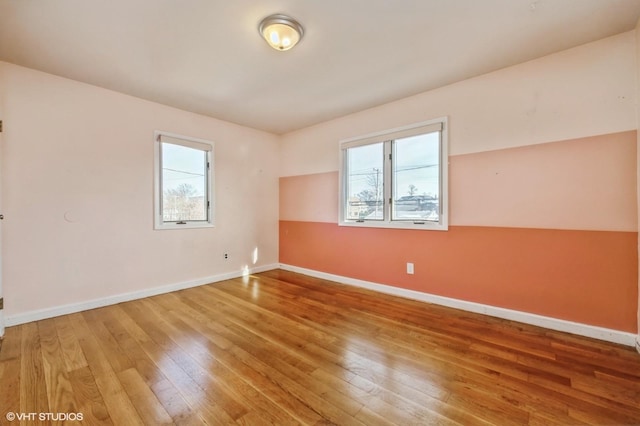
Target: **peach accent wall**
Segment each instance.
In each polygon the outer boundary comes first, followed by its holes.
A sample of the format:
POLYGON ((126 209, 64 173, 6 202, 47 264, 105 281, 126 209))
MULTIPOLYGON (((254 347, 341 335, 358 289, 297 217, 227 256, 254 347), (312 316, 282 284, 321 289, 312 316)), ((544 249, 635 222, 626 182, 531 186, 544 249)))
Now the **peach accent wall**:
MULTIPOLYGON (((640 94, 637 85, 639 73, 637 31, 632 31, 346 116, 284 135, 281 141, 281 190, 287 199, 280 209, 295 206, 295 197, 288 197, 288 187, 296 186, 297 176, 333 173, 337 181, 340 140, 443 116, 449 118, 450 188, 450 231, 444 233, 419 231, 337 227, 335 223, 309 221, 318 216, 330 220, 330 207, 313 217, 304 206, 295 213, 281 211, 280 262, 326 272, 625 331, 636 331, 640 324, 638 289, 638 209, 637 147, 633 143, 640 118, 636 105, 640 94), (405 275, 405 262, 416 262, 416 276, 405 275)), ((334 196, 325 202, 332 204, 337 197, 337 183, 334 196)), ((329 188, 324 175, 321 187, 329 188)))
POLYGON ((450 157, 450 223, 454 225, 469 225, 592 230, 637 231, 636 174, 636 130, 585 138, 450 157))
MULTIPOLYGON (((449 179, 450 225, 518 227, 562 229, 628 231, 634 233, 637 229, 636 176, 636 131, 620 133, 450 157, 449 179)), ((280 177, 280 220, 338 223, 338 171, 309 175, 280 177)))
POLYGON ((338 173, 334 172, 280 178, 280 220, 291 220, 338 223, 338 173))
POLYGON ((637 129, 636 96, 635 31, 630 31, 558 53, 383 105, 284 135, 281 146, 281 176, 293 176, 334 171, 338 169, 338 144, 340 140, 444 116, 449 116, 450 155, 459 155, 632 130, 637 129))
POLYGON ((280 262, 319 271, 474 302, 628 332, 637 332, 636 314, 638 294, 637 277, 638 271, 637 232, 612 232, 453 226, 446 232, 341 227, 336 224, 292 221, 280 221, 280 262), (406 262, 414 262, 416 275, 406 275, 406 262))
POLYGON ((636 179, 636 131, 620 133, 450 157, 450 228, 447 232, 337 227, 338 172, 280 178, 280 262, 323 272, 592 325, 633 332, 637 330, 638 273, 636 179), (415 263, 416 275, 406 275, 406 262, 415 263))
POLYGON ((239 273, 244 266, 257 267, 276 263, 278 252, 278 140, 277 136, 6 63, 0 62, 0 97, 4 102, 4 147, 2 191, 4 210, 2 257, 3 262, 5 307, 7 316, 190 281, 228 273, 239 273), (153 230, 154 130, 160 130, 215 141, 215 229, 153 230), (253 252, 257 248, 258 260, 253 263, 253 252), (230 259, 225 261, 222 253, 229 253, 230 259))

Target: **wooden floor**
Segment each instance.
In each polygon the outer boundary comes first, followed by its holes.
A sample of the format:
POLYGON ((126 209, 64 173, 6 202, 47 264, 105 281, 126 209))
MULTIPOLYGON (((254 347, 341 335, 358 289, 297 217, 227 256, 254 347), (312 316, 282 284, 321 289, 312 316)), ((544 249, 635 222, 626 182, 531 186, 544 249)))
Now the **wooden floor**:
POLYGON ((640 424, 640 355, 630 348, 348 287, 283 271, 271 272, 9 328, 0 351, 0 422, 7 425, 11 413, 80 413, 84 421, 70 424, 158 425, 163 424, 239 424, 440 425, 640 424))

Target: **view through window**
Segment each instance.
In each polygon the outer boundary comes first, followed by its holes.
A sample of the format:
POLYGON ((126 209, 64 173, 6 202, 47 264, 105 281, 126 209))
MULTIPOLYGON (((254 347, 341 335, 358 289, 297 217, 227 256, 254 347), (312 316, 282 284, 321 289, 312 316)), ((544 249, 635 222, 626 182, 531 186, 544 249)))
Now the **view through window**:
POLYGON ((342 142, 341 224, 352 225, 402 227, 435 227, 441 229, 446 228, 446 165, 446 134, 444 127, 446 120, 440 120, 430 123, 417 125, 380 134, 342 142))
POLYGON ((211 159, 212 145, 188 139, 160 135, 157 142, 158 158, 157 168, 160 172, 157 178, 158 194, 158 210, 157 215, 161 225, 207 225, 211 223, 211 172, 211 159))

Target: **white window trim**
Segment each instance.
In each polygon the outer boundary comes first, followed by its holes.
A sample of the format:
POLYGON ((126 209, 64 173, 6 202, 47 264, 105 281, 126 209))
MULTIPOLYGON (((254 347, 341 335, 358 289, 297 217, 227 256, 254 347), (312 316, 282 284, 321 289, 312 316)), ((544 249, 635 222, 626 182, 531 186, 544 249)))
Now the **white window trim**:
POLYGON ((175 229, 185 229, 208 228, 214 227, 215 210, 214 189, 215 180, 214 177, 215 170, 214 153, 214 143, 211 141, 160 131, 154 131, 154 229, 158 230, 175 229), (160 191, 162 184, 161 143, 161 137, 167 142, 203 150, 207 152, 209 167, 207 179, 207 200, 210 202, 207 221, 188 221, 184 224, 178 224, 174 222, 164 222, 162 216, 162 211, 161 207, 162 199, 160 191))
MULTIPOLYGON (((344 226, 373 228, 385 228, 448 231, 448 117, 443 117, 435 119, 343 140, 340 141, 339 199, 339 225, 344 226), (391 220, 391 203, 384 202, 385 212, 385 220, 379 220, 359 221, 345 219, 345 207, 347 200, 347 192, 345 176, 345 152, 349 148, 392 140, 403 137, 426 133, 431 129, 436 129, 441 125, 440 156, 440 180, 441 192, 439 196, 440 213, 439 222, 428 222, 391 220)), ((389 200, 392 196, 391 182, 385 182, 384 189, 384 200, 389 200)), ((385 176, 391 176, 391 162, 386 160, 384 164, 385 176)), ((388 158, 388 152, 385 151, 385 158, 388 158)))

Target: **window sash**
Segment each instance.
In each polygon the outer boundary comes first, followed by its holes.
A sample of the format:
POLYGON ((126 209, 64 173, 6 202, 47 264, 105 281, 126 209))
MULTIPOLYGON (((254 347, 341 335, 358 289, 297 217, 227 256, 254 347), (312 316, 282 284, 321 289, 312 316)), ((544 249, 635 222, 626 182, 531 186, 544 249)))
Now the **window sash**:
POLYGON ((209 222, 209 207, 210 203, 207 195, 209 192, 209 150, 206 151, 179 143, 175 143, 175 139, 171 142, 161 142, 160 151, 160 174, 161 190, 159 194, 161 215, 163 223, 179 223, 184 224, 187 222, 209 222), (201 158, 202 164, 199 166, 197 172, 202 171, 202 177, 196 185, 200 184, 204 187, 202 191, 203 203, 201 209, 197 212, 192 213, 205 213, 201 219, 192 217, 179 216, 174 219, 167 219, 168 197, 167 191, 174 188, 169 188, 165 184, 165 148, 169 148, 166 145, 170 145, 187 148, 194 150, 201 158))
POLYGON ((340 142, 341 149, 346 149, 354 147, 389 141, 417 135, 442 131, 444 127, 443 122, 427 123, 420 123, 412 125, 400 127, 386 131, 373 133, 363 136, 344 140, 340 142))
POLYGON ((165 134, 159 134, 156 140, 162 143, 166 143, 188 147, 190 148, 207 152, 211 152, 213 148, 210 142, 202 142, 192 138, 187 139, 182 137, 169 136, 165 134))
MULTIPOLYGON (((442 190, 442 154, 442 131, 433 131, 431 132, 411 136, 424 138, 420 145, 421 150, 420 155, 429 156, 429 144, 434 142, 428 140, 430 135, 437 135, 436 146, 435 163, 425 162, 425 164, 411 164, 414 170, 434 168, 437 181, 435 197, 431 190, 431 198, 422 187, 424 195, 414 195, 404 196, 399 187, 400 179, 400 173, 409 170, 401 168, 400 163, 401 155, 400 148, 401 144, 410 143, 409 137, 399 138, 391 141, 392 156, 390 157, 391 169, 391 193, 389 198, 390 202, 390 221, 429 222, 439 223, 442 212, 442 207, 439 201, 442 190), (426 214, 427 209, 418 209, 419 213, 410 213, 412 207, 431 207, 437 203, 437 208, 432 210, 430 214, 426 214), (401 209, 401 206, 406 206, 410 209, 401 209), (405 211, 404 217, 400 212, 405 211), (435 212, 436 218, 432 217, 435 212)), ((422 184, 428 184, 428 172, 422 179, 422 184)), ((406 188, 411 191, 410 185, 406 188)), ((414 159, 420 156, 414 155, 414 159)), ((414 185, 415 190, 419 189, 414 185)))
POLYGON ((448 156, 446 130, 446 118, 416 124, 345 140, 340 142, 341 161, 340 174, 340 186, 339 221, 341 225, 401 228, 432 229, 443 230, 448 229, 447 207, 448 195, 447 183, 448 163, 448 156), (394 179, 396 158, 393 152, 397 141, 414 136, 432 134, 437 132, 437 197, 430 200, 423 199, 425 208, 430 203, 434 205, 437 198, 437 219, 427 217, 400 217, 395 210, 396 202, 401 196, 396 188, 397 183, 394 179), (349 190, 349 153, 351 149, 383 142, 384 149, 383 198, 382 217, 362 218, 355 219, 353 215, 349 216, 349 199, 352 195, 349 190))
MULTIPOLYGON (((213 226, 213 143, 205 140, 164 133, 156 132, 155 139, 155 201, 155 214, 154 225, 155 229, 169 229, 192 228, 209 227, 213 226), (204 219, 187 217, 165 220, 166 196, 165 192, 167 188, 164 181, 164 175, 166 159, 165 152, 167 145, 171 145, 193 149, 202 153, 202 168, 203 176, 199 183, 202 187, 202 211, 204 215, 204 219)), ((201 170, 198 165, 198 172, 201 170)))
MULTIPOLYGON (((371 144, 349 148, 346 152, 347 173, 348 173, 345 183, 349 197, 346 201, 347 216, 358 221, 365 220, 361 215, 365 212, 373 208, 373 217, 366 220, 384 220, 384 211, 386 207, 385 199, 386 199, 384 180, 385 155, 385 145, 381 143, 373 143, 371 144), (355 192, 352 187, 358 187, 357 183, 365 181, 372 188, 367 190, 363 189, 358 195, 360 195, 358 203, 354 201, 349 196, 355 192), (361 162, 356 166, 357 161, 363 154, 364 148, 370 148, 368 154, 370 161, 363 163, 361 162), (355 166, 355 170, 351 169, 355 166)), ((367 153, 365 150, 364 154, 366 157, 367 153)))

